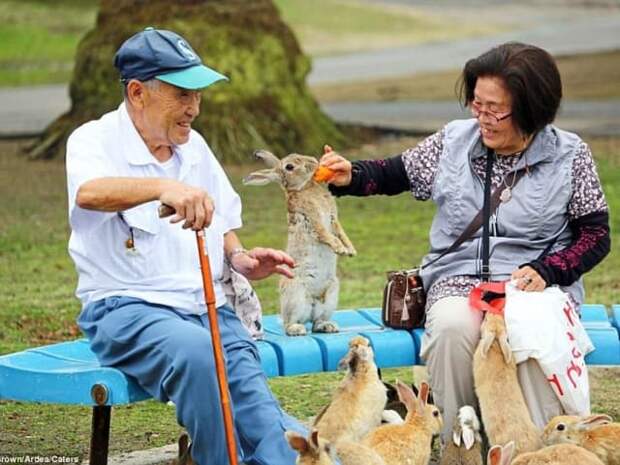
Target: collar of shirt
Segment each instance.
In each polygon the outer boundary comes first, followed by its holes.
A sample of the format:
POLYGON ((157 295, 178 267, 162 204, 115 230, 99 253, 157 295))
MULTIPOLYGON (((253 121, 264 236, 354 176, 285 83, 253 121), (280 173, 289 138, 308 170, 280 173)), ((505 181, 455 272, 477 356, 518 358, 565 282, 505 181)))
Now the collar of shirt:
MULTIPOLYGON (((157 165, 158 163, 154 156, 150 152, 146 144, 137 130, 123 102, 119 107, 119 114, 120 122, 119 126, 122 130, 121 138, 122 142, 121 146, 126 160, 132 165, 157 165)), ((196 151, 188 150, 188 146, 191 142, 191 135, 190 140, 185 144, 173 146, 173 150, 179 158, 180 162, 179 180, 183 180, 191 170, 192 167, 200 162, 200 153, 196 151)))
MULTIPOLYGON (((529 146, 526 150, 526 156, 522 157, 519 161, 513 168, 514 171, 525 167, 526 162, 530 167, 540 162, 550 161, 555 155, 555 149, 557 138, 553 125, 547 125, 535 135, 529 146)), ((486 156, 487 150, 482 141, 482 137, 478 135, 470 152, 470 157, 472 161, 480 157, 486 156)))

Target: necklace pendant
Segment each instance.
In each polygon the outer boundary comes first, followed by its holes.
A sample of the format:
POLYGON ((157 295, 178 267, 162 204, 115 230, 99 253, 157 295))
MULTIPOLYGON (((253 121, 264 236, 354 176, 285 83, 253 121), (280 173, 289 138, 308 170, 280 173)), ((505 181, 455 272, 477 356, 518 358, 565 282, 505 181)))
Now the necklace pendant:
POLYGON ((512 197, 511 189, 508 187, 507 187, 501 192, 500 197, 500 201, 503 203, 505 203, 509 201, 512 197))

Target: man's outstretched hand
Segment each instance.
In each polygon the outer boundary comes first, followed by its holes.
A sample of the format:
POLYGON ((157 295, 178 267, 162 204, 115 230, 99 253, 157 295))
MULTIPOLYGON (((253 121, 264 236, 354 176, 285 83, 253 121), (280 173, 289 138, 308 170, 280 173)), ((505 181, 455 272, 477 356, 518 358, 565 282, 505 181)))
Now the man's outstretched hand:
POLYGON ((235 254, 231 259, 231 264, 235 270, 250 280, 259 280, 270 276, 276 273, 291 279, 294 275, 291 269, 295 267, 295 262, 289 255, 282 251, 269 248, 262 248, 258 247, 250 250, 248 252, 235 254))

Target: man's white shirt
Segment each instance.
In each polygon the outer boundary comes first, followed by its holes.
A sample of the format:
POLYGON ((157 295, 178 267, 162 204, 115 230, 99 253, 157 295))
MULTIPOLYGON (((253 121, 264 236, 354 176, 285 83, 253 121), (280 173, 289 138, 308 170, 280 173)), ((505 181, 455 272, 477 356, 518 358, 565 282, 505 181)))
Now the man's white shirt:
POLYGON ((174 147, 173 159, 162 164, 151 154, 130 118, 123 103, 117 110, 106 114, 99 120, 89 122, 76 129, 68 139, 66 164, 68 185, 69 219, 72 231, 69 243, 69 252, 76 265, 79 277, 76 294, 84 305, 113 295, 132 296, 157 304, 168 305, 190 313, 202 313, 206 311, 195 235, 194 231, 181 228, 182 223, 170 224, 168 219, 158 218, 159 201, 149 202, 119 213, 83 209, 75 204, 78 188, 89 180, 107 177, 163 178, 175 172, 179 181, 205 190, 214 201, 215 211, 212 224, 204 231, 215 289, 217 307, 226 304, 226 298, 218 281, 221 276, 224 258, 224 233, 241 227, 241 201, 206 142, 197 132, 192 130, 188 143, 174 147), (133 246, 129 241, 133 232, 133 246))

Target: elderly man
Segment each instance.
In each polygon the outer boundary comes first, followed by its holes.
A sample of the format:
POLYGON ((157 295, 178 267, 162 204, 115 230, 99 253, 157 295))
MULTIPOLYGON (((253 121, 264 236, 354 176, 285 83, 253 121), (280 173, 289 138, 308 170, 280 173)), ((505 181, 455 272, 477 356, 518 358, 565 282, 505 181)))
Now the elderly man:
POLYGON ((199 57, 184 39, 173 32, 148 28, 127 40, 118 50, 114 63, 120 72, 125 91, 124 101, 117 109, 76 129, 67 142, 67 163, 70 223, 72 232, 68 248, 80 276, 76 293, 84 305, 78 322, 102 364, 112 366, 135 378, 148 393, 162 401, 172 400, 176 404, 178 421, 186 427, 193 441, 192 458, 200 465, 222 465, 228 462, 211 342, 194 233, 208 226, 206 238, 214 282, 219 325, 226 363, 240 459, 249 464, 292 465, 296 456, 285 441, 284 431, 291 428, 303 432, 302 426, 282 411, 271 393, 261 368, 257 347, 227 302, 219 282, 225 255, 235 269, 249 279, 260 279, 276 273, 291 277, 292 259, 283 252, 260 247, 246 252, 234 231, 241 227, 241 202, 204 139, 190 125, 198 115, 202 89, 226 77, 203 65, 199 57), (157 208, 162 203, 172 206, 177 213, 170 221, 158 219, 157 208))

